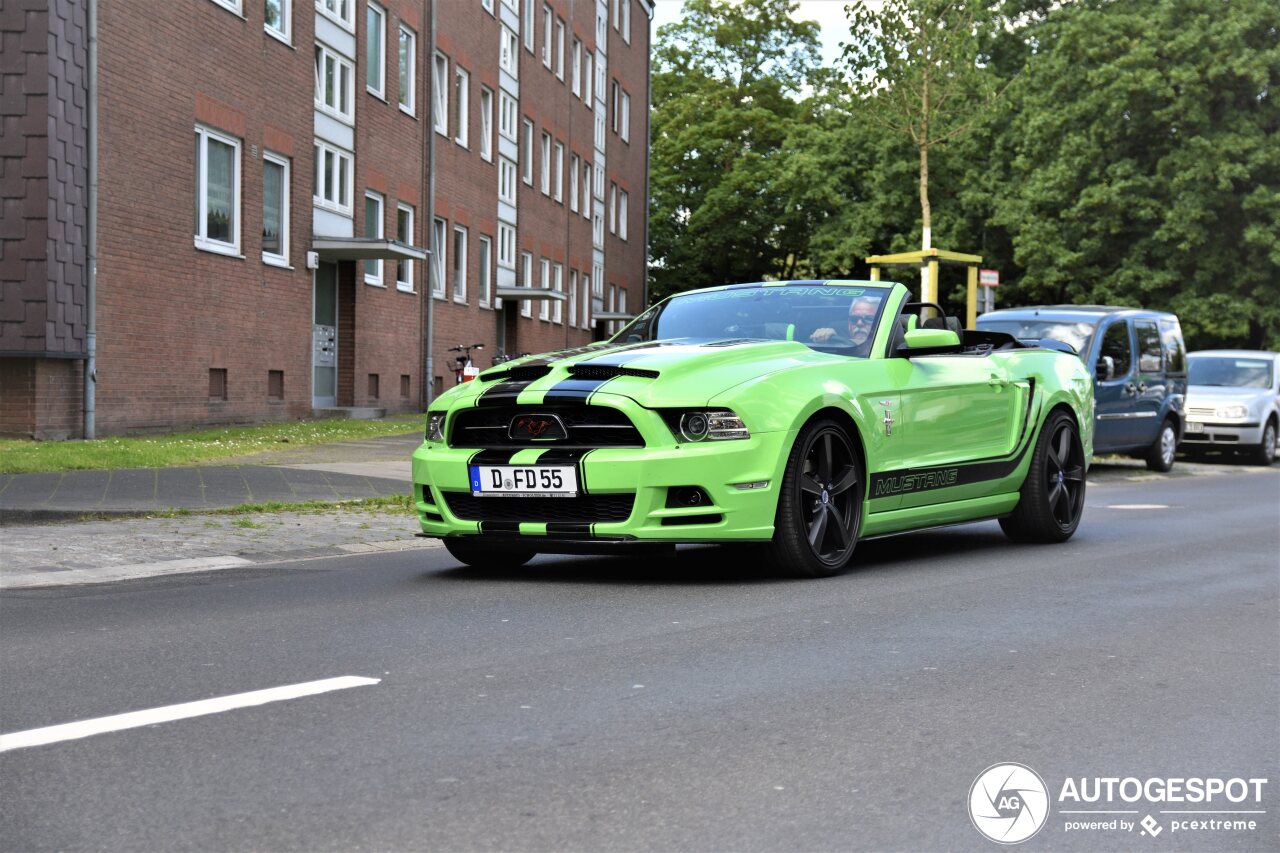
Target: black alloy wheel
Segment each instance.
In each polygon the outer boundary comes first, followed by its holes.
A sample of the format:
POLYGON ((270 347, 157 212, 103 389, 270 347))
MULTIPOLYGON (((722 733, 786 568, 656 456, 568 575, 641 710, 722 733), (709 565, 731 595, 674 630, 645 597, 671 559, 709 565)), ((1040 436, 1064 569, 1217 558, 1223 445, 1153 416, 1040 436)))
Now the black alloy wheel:
POLYGON ((1061 542, 1071 537, 1079 524, 1084 506, 1086 485, 1084 452, 1074 420, 1060 409, 1052 413, 1043 427, 1017 506, 1009 516, 1000 519, 1001 528, 1012 540, 1027 542, 1061 542))
POLYGON ((801 433, 790 454, 779 501, 773 546, 774 563, 789 574, 801 577, 817 577, 835 574, 847 565, 855 548, 860 527, 864 489, 861 462, 847 431, 834 421, 823 419, 810 424, 801 433))

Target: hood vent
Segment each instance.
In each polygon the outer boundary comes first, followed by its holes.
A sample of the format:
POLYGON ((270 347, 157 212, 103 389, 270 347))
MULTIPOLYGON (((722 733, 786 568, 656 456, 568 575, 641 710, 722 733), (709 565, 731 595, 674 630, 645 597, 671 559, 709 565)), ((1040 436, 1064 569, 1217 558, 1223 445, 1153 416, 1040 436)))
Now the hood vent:
POLYGON ((611 365, 575 364, 567 369, 570 376, 574 378, 604 380, 622 376, 628 376, 644 378, 655 378, 659 376, 659 372, 655 370, 642 369, 611 365))
POLYGON ((549 365, 530 365, 516 367, 500 372, 482 374, 479 378, 485 382, 502 381, 510 381, 529 382, 541 378, 549 373, 551 369, 549 365))

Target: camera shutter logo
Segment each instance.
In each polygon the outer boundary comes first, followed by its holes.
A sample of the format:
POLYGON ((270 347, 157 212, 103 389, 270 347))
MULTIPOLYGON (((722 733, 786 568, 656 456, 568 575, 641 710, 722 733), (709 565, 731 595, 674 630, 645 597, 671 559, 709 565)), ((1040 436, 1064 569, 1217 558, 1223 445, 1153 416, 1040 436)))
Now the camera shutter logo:
POLYGON ((968 804, 971 820, 980 833, 992 841, 1003 844, 1017 844, 1034 836, 1046 823, 1049 810, 1049 795, 1043 779, 1031 768, 1016 763, 1000 763, 987 768, 975 780, 970 790, 968 804))

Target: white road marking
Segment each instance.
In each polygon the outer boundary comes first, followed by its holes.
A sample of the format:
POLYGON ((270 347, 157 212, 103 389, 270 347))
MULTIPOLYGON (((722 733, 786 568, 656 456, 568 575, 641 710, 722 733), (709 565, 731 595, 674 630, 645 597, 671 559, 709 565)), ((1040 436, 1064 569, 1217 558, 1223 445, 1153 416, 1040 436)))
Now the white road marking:
POLYGON ((1169 505, 1157 504, 1118 504, 1116 505, 1109 505, 1105 507, 1106 509, 1121 510, 1146 510, 1169 509, 1169 505))
POLYGON ((88 737, 99 734, 195 717, 355 687, 378 684, 381 680, 351 675, 272 688, 80 721, 0 735, 0 752, 88 737))

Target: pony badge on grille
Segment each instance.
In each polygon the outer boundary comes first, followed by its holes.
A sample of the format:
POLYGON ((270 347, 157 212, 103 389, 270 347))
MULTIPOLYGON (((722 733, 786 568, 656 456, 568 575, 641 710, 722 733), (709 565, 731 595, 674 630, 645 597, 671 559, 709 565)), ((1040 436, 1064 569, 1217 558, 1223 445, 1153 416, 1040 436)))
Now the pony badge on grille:
POLYGON ((535 414, 519 414, 510 421, 508 437, 513 440, 537 440, 542 441, 561 440, 567 438, 567 430, 559 417, 553 414, 535 414))

